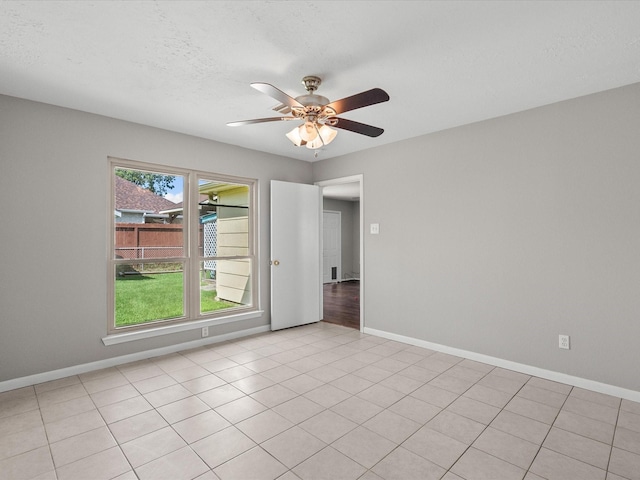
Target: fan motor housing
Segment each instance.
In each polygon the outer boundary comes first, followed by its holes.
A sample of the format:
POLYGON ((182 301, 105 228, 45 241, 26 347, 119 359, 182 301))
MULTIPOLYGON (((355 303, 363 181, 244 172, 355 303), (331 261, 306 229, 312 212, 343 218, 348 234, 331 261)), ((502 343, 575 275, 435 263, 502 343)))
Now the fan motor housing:
POLYGON ((308 94, 306 95, 302 95, 295 98, 295 100, 304 106, 323 106, 329 103, 329 99, 323 96, 312 94, 308 94))

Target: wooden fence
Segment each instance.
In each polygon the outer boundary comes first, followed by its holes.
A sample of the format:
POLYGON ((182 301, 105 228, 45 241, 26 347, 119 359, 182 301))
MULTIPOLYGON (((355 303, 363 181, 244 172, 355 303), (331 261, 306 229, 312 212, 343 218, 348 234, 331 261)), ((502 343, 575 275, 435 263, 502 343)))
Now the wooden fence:
POLYGON ((118 223, 116 227, 115 245, 116 255, 122 258, 136 259, 143 258, 157 258, 183 256, 183 224, 149 224, 127 223, 118 223))

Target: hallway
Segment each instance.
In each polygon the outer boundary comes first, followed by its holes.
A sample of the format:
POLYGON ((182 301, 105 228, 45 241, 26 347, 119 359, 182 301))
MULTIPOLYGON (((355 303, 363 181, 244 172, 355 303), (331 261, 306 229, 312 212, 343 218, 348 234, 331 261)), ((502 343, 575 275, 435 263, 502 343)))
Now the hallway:
POLYGON ((323 321, 334 324, 345 326, 351 328, 360 329, 360 281, 345 281, 347 282, 323 284, 323 321))

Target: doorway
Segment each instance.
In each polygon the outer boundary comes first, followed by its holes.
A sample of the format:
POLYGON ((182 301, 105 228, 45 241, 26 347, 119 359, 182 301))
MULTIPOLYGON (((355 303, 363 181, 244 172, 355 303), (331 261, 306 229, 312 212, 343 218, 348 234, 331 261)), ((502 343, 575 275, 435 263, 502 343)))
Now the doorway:
MULTIPOLYGON (((362 331, 364 327, 363 296, 364 271, 363 266, 363 194, 363 175, 355 175, 315 183, 322 188, 323 204, 323 211, 340 212, 341 223, 340 232, 340 265, 323 266, 323 270, 329 275, 328 280, 324 275, 323 294, 323 310, 325 321, 342 325, 362 331), (330 274, 333 268, 335 275, 330 274)), ((335 225, 328 227, 336 229, 335 225)))

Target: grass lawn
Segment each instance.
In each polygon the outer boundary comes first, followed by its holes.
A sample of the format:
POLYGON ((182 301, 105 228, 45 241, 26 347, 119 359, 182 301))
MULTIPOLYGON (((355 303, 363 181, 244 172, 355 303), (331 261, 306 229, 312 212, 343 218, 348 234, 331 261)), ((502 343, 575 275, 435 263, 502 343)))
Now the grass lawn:
MULTIPOLYGON (((115 294, 116 327, 139 324, 162 319, 168 319, 180 317, 184 315, 183 298, 183 273, 176 273, 151 274, 143 275, 130 275, 116 279, 115 294)), ((224 301, 215 301, 216 291, 201 291, 201 312, 205 313, 238 306, 236 304, 224 301)))

